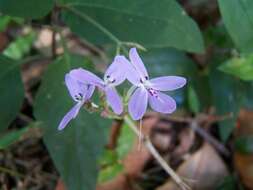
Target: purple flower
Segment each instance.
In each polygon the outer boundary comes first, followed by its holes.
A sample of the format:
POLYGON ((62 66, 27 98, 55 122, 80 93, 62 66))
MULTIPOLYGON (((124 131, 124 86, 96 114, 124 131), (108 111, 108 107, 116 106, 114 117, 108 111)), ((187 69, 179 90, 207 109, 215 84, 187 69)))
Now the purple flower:
POLYGON ((108 104, 116 114, 121 114, 123 111, 123 106, 122 101, 115 88, 115 86, 116 86, 122 83, 126 78, 126 59, 124 56, 116 56, 112 64, 109 66, 104 75, 104 79, 103 80, 98 77, 94 74, 88 71, 81 68, 72 70, 70 73, 74 76, 76 80, 97 86, 100 90, 104 91, 106 98, 108 104))
POLYGON ((146 111, 148 103, 149 102, 150 107, 154 110, 158 112, 165 113, 170 113, 174 112, 176 108, 176 104, 175 100, 166 94, 160 91, 169 91, 177 89, 183 87, 186 83, 186 79, 182 77, 176 76, 164 76, 156 78, 150 79, 149 78, 147 71, 142 61, 137 52, 136 48, 131 48, 129 54, 130 62, 127 63, 132 66, 128 68, 127 78, 133 85, 137 86, 131 97, 128 104, 128 109, 131 116, 134 120, 138 120, 142 118, 146 111))
POLYGON ((72 98, 76 103, 76 105, 72 107, 68 113, 64 116, 60 123, 58 127, 58 130, 60 130, 64 129, 71 120, 76 117, 79 112, 80 109, 85 102, 86 101, 91 97, 95 89, 95 86, 93 85, 81 83, 82 82, 78 81, 73 77, 71 72, 65 75, 65 83, 68 89, 69 93, 72 98))

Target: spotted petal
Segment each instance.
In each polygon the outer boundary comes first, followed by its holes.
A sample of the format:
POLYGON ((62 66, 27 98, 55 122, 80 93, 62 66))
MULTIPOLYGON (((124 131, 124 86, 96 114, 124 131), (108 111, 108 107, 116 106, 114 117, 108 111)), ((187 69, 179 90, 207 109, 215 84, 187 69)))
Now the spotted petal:
POLYGON ((122 73, 122 71, 128 81, 135 85, 136 85, 140 84, 140 80, 141 78, 139 74, 132 64, 124 57, 126 56, 117 56, 115 60, 123 65, 124 63, 124 67, 120 67, 121 71, 120 73, 122 73))
POLYGON ((113 87, 107 86, 105 89, 106 98, 107 102, 115 113, 117 114, 121 114, 123 111, 123 106, 122 101, 115 88, 113 87))
POLYGON ((87 85, 87 89, 86 93, 84 97, 84 102, 89 99, 90 99, 94 92, 95 88, 95 86, 93 85, 87 85))
POLYGON ((163 113, 171 113, 175 111, 176 109, 176 103, 174 99, 167 95, 163 93, 159 92, 157 92, 157 96, 151 96, 153 95, 149 94, 149 103, 152 109, 158 112, 163 113))
POLYGON ((88 89, 88 86, 78 81, 69 74, 66 74, 65 77, 65 83, 71 96, 74 99, 72 100, 78 101, 76 97, 80 97, 79 96, 83 97, 86 93, 88 89))
POLYGON ((148 93, 146 89, 142 87, 138 87, 132 95, 129 101, 128 107, 129 113, 134 120, 138 120, 142 118, 146 111, 147 107, 148 97, 148 93))
POLYGON ((160 77, 154 78, 148 81, 151 83, 152 88, 153 88, 160 91, 169 91, 178 89, 183 87, 186 83, 186 79, 184 77, 176 76, 162 76, 164 77, 160 77))
POLYGON ((63 130, 72 119, 76 117, 79 112, 80 109, 83 104, 83 102, 80 102, 78 103, 73 107, 71 109, 63 118, 60 123, 58 127, 58 130, 63 130))
POLYGON ((129 64, 127 62, 126 58, 123 56, 116 56, 113 62, 108 68, 105 73, 104 77, 104 81, 108 80, 113 82, 112 84, 115 86, 121 84, 126 78, 126 71, 129 64))
POLYGON ((129 53, 129 57, 132 64, 135 68, 137 71, 139 75, 143 81, 147 79, 145 78, 148 78, 148 74, 146 69, 136 49, 137 48, 131 48, 129 53))
POLYGON ((99 87, 102 87, 104 83, 104 81, 91 72, 81 68, 77 68, 79 69, 74 69, 70 71, 70 76, 74 78, 82 83, 88 84, 92 84, 99 87))

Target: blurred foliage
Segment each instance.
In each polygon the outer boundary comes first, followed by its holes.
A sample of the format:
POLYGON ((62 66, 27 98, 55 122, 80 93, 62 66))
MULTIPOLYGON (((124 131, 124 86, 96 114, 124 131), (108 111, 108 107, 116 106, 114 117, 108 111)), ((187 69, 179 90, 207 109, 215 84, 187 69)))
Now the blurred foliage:
POLYGON ((11 131, 6 134, 2 135, 0 138, 0 149, 4 149, 6 148, 17 141, 21 138, 23 134, 27 132, 28 128, 22 128, 22 129, 11 131))
POLYGON ((191 111, 196 114, 199 113, 200 109, 200 105, 198 97, 195 90, 192 86, 188 86, 188 105, 191 111))
POLYGON ((252 34, 253 26, 253 15, 252 11, 253 7, 253 1, 251 0, 218 0, 222 17, 228 31, 237 47, 243 52, 248 53, 252 52, 253 48, 253 38, 252 34))
POLYGON ((120 135, 118 139, 117 146, 115 150, 106 150, 100 160, 100 165, 101 169, 99 175, 98 181, 102 183, 108 181, 112 179, 124 170, 124 165, 123 167, 122 162, 125 157, 129 152, 132 149, 135 138, 135 135, 131 129, 126 125, 128 124, 124 124, 121 128, 120 135))
POLYGON ((103 44, 113 41, 117 43, 124 42, 136 42, 146 47, 174 47, 192 52, 203 52, 203 42, 200 31, 194 21, 188 17, 184 11, 175 0, 160 0, 159 3, 152 0, 144 0, 137 2, 134 0, 128 0, 126 4, 124 0, 120 0, 116 2, 113 0, 104 1, 98 0, 88 0, 84 1, 80 0, 62 0, 62 4, 66 7, 64 18, 64 20, 74 32, 94 43, 103 44))
POLYGON ((237 151, 243 154, 253 154, 253 136, 243 136, 245 137, 240 137, 235 140, 235 147, 237 151))
POLYGON ((251 53, 251 55, 240 57, 236 57, 229 60, 222 64, 219 68, 220 70, 224 72, 235 76, 241 79, 246 81, 250 81, 253 80, 253 56, 251 53))
POLYGON ((13 17, 6 15, 1 15, 0 18, 0 32, 4 32, 7 28, 9 24, 13 22, 21 25, 22 24, 24 23, 24 19, 19 17, 13 17))
POLYGON ((0 3, 0 10, 2 13, 10 15, 10 16, 21 17, 28 19, 36 18, 40 18, 46 15, 53 7, 53 0, 42 0, 44 1, 38 0, 27 0, 23 1, 17 0, 1 0, 0 3))
POLYGON ((234 176, 229 176, 225 177, 222 183, 218 185, 217 189, 215 190, 235 190, 237 189, 236 180, 234 176))
POLYGON ((131 149, 133 146, 133 144, 135 139, 135 135, 128 125, 126 124, 125 123, 122 127, 120 137, 119 137, 117 146, 116 151, 118 155, 119 159, 123 159, 131 149))
POLYGON ((19 60, 25 56, 31 50, 34 40, 35 42, 36 36, 35 32, 29 29, 26 30, 30 30, 28 33, 22 36, 20 36, 8 45, 8 46, 3 52, 3 54, 15 60, 19 60))
POLYGON ((19 112, 23 101, 24 95, 24 90, 21 78, 20 70, 20 66, 19 63, 3 55, 0 55, 0 90, 1 94, 0 103, 0 131, 2 131, 7 128, 14 119, 19 112))

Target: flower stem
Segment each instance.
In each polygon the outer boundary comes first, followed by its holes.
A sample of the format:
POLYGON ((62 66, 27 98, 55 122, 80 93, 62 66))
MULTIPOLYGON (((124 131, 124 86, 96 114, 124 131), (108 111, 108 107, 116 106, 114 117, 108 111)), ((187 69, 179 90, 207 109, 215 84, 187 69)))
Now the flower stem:
POLYGON ((146 147, 153 156, 162 167, 172 178, 176 183, 182 190, 191 190, 191 187, 188 186, 166 162, 155 148, 149 138, 141 133, 137 128, 133 121, 128 117, 130 116, 126 116, 125 115, 124 120, 128 125, 134 132, 143 142, 146 147))

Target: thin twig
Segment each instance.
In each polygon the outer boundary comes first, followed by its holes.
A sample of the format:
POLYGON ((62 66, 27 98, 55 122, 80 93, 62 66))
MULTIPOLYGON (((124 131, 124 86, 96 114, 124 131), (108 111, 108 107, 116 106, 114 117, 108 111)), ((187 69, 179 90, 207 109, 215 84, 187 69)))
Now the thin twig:
POLYGON ((206 114, 201 114, 196 117, 197 118, 181 117, 171 116, 167 117, 161 116, 161 118, 171 122, 179 123, 183 123, 188 124, 189 127, 196 133, 206 141, 210 144, 218 151, 222 154, 227 157, 230 156, 230 153, 228 149, 220 142, 210 134, 204 129, 205 128, 216 122, 222 121, 228 119, 232 117, 231 113, 229 113, 227 114, 222 116, 218 116, 206 114), (200 125, 204 126, 206 127, 200 127, 200 125))
POLYGON ((157 161, 162 167, 172 178, 176 183, 182 190, 191 190, 191 189, 176 173, 167 163, 158 152, 153 145, 148 137, 143 135, 137 128, 133 121, 127 116, 126 117, 125 115, 124 120, 128 125, 142 141, 146 147, 154 157, 157 161))
MULTIPOLYGON (((55 30, 53 30, 52 35, 52 44, 51 49, 52 55, 52 59, 55 59, 57 57, 57 53, 56 49, 57 47, 57 43, 56 39, 57 31, 55 30)), ((59 8, 56 6, 55 5, 52 11, 51 18, 51 25, 53 26, 57 25, 58 21, 59 13, 59 8)))
POLYGON ((109 149, 114 150, 116 148, 117 144, 118 138, 120 134, 123 122, 123 120, 114 120, 113 125, 112 123, 111 129, 109 141, 106 147, 109 149))
POLYGON ((225 156, 230 156, 230 153, 226 147, 211 135, 205 131, 206 130, 198 126, 198 123, 196 121, 192 121, 190 125, 189 125, 194 132, 195 132, 199 135, 209 143, 217 150, 225 156))

